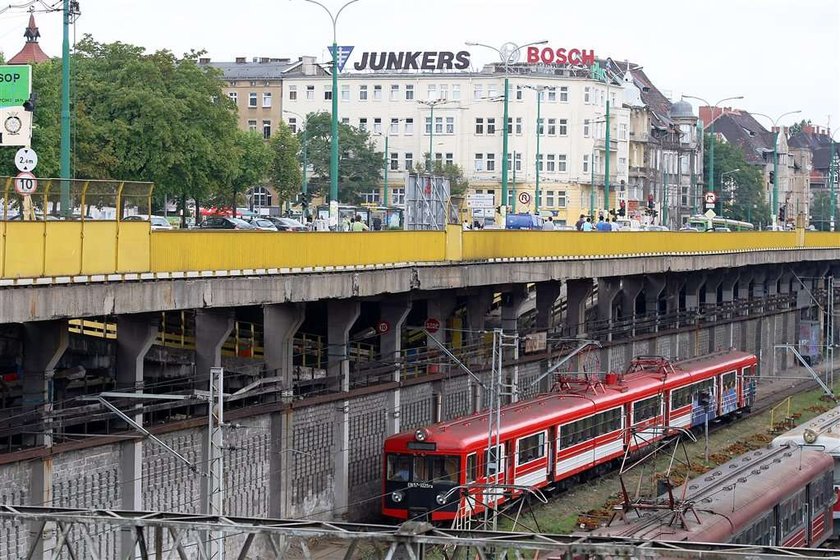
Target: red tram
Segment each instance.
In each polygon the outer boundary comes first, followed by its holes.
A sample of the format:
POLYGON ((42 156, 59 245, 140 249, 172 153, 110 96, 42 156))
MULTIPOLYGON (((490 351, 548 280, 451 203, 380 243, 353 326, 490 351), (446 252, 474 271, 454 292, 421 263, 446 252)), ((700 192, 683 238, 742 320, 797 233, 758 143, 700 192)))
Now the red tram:
POLYGON ((622 457, 626 449, 635 450, 662 438, 669 427, 689 428, 720 417, 738 413, 752 406, 755 396, 756 355, 731 350, 679 362, 670 362, 660 357, 634 358, 624 375, 608 374, 603 381, 574 390, 568 388, 504 406, 501 411, 501 428, 499 449, 488 446, 488 411, 391 436, 385 440, 382 515, 400 520, 413 519, 445 521, 482 512, 487 504, 496 505, 521 496, 522 490, 488 491, 486 485, 512 485, 538 488, 573 482, 576 476, 622 457), (451 491, 459 486, 467 486, 466 494, 451 491))

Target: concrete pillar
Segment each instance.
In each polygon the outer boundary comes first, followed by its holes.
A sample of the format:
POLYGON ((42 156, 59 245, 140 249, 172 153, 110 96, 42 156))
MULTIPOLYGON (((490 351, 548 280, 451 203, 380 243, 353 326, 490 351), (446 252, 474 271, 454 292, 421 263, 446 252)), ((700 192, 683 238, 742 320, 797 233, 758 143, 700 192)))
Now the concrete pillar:
POLYGON ((473 344, 477 342, 481 339, 481 333, 485 328, 485 321, 487 312, 492 302, 494 295, 493 288, 485 288, 473 293, 469 294, 466 306, 466 338, 468 344, 473 344))
POLYGON ((666 314, 669 319, 669 324, 664 328, 677 328, 681 325, 680 312, 680 293, 685 282, 683 277, 673 274, 669 274, 665 276, 665 288, 666 314))
POLYGON ((518 332, 518 319, 520 315, 523 304, 527 301, 528 297, 527 286, 521 285, 514 285, 510 290, 503 292, 502 296, 501 319, 501 326, 505 333, 512 334, 518 332))
POLYGON ((566 286, 567 307, 566 312, 565 325, 571 336, 580 336, 584 335, 586 330, 585 321, 586 304, 593 290, 593 283, 591 279, 574 279, 567 281, 566 286))
POLYGON ((699 311, 700 299, 700 289, 706 281, 705 274, 698 272, 687 277, 684 285, 685 289, 685 307, 686 311, 699 311))
MULTIPOLYGON (((704 310, 705 322, 711 326, 716 322, 719 317, 717 307, 719 303, 717 295, 718 288, 724 279, 720 273, 710 272, 706 276, 706 281, 704 285, 705 301, 705 308, 704 310)), ((715 345, 713 341, 713 329, 710 338, 710 350, 714 349, 715 345)))
POLYGON ((555 304, 561 292, 561 281, 548 281, 546 282, 540 282, 536 284, 536 323, 535 325, 537 330, 547 330, 553 326, 552 316, 555 304))
MULTIPOLYGON (((380 320, 389 324, 389 331, 380 336, 380 348, 381 360, 386 364, 391 363, 398 364, 401 357, 401 350, 402 336, 405 322, 412 308, 412 304, 410 298, 404 294, 384 301, 380 305, 380 320)), ((386 416, 386 436, 400 432, 400 412, 401 398, 399 385, 387 393, 386 416)), ((401 370, 400 366, 394 366, 392 381, 399 383, 401 378, 401 370)))
POLYGON ((653 320, 652 327, 652 331, 657 332, 661 329, 660 320, 659 305, 660 297, 666 286, 666 277, 661 275, 645 275, 644 281, 645 314, 653 320))
POLYGON ((753 285, 752 292, 750 295, 750 299, 759 304, 753 303, 752 310, 758 313, 763 312, 764 308, 763 303, 767 294, 766 283, 767 274, 763 272, 757 272, 753 274, 753 285))
MULTIPOLYGON (((739 306, 747 306, 750 297, 749 288, 753 276, 751 272, 745 271, 740 272, 735 292, 735 298, 739 306)), ((747 308, 743 308, 736 314, 743 316, 747 314, 747 308)))
POLYGON ((349 415, 350 401, 346 400, 333 403, 330 405, 335 407, 333 421, 333 434, 332 455, 334 459, 334 490, 333 513, 340 519, 346 519, 349 503, 349 429, 350 419, 349 415))
POLYGON ((598 321, 602 328, 607 328, 606 340, 613 340, 612 327, 614 321, 613 312, 613 302, 615 298, 621 290, 621 283, 619 278, 598 278, 598 300, 597 304, 598 314, 598 321))
MULTIPOLYGON (((117 390, 124 392, 142 392, 144 387, 144 359, 157 337, 159 330, 159 314, 121 315, 117 317, 116 369, 117 390)), ((120 445, 120 476, 121 510, 143 510, 142 495, 142 464, 143 446, 142 439, 123 441, 120 445)), ((133 557, 135 534, 131 528, 123 528, 120 534, 121 558, 133 557)), ((131 418, 139 424, 144 424, 140 404, 131 418)))
MULTIPOLYGON (((293 451, 292 445, 293 409, 286 405, 281 412, 273 413, 270 419, 270 446, 269 465, 271 476, 268 477, 269 491, 269 516, 273 518, 291 518, 291 499, 292 491, 291 484, 295 458, 290 455, 293 451)), ((306 457, 298 457, 299 460, 310 460, 306 457)))
POLYGON ((637 298, 644 288, 644 277, 640 276, 622 278, 621 282, 622 316, 617 319, 624 321, 631 320, 630 327, 629 336, 635 336, 636 332, 636 309, 635 304, 637 298))
MULTIPOLYGON (((69 338, 66 320, 26 323, 23 327, 23 378, 22 382, 23 396, 23 410, 33 415, 24 419, 27 429, 41 433, 24 437, 26 444, 48 447, 52 446, 52 428, 49 422, 43 420, 52 410, 52 385, 54 369, 67 347, 69 338)), ((52 477, 53 467, 52 456, 31 462, 29 487, 30 505, 37 506, 48 506, 52 504, 52 477)), ((55 531, 49 523, 44 530, 43 538, 31 557, 39 560, 46 557, 55 545, 55 531)), ((30 538, 33 542, 41 528, 40 522, 34 522, 29 525, 30 538)))
POLYGON ((200 390, 207 390, 209 386, 209 372, 211 367, 220 367, 222 346, 228 338, 234 327, 235 317, 233 309, 222 308, 224 309, 200 309, 196 311, 195 320, 196 345, 195 356, 196 378, 200 390))
POLYGON ((292 391, 294 383, 293 348, 294 337, 305 318, 305 304, 301 303, 270 304, 263 307, 264 336, 263 346, 265 366, 271 376, 283 378, 283 386, 285 390, 292 391))
POLYGON ((327 373, 332 390, 339 391, 349 391, 350 385, 350 366, 348 356, 349 333, 360 314, 360 302, 356 300, 330 300, 327 305, 327 352, 328 360, 327 373))
MULTIPOLYGON (((440 326, 439 330, 435 333, 430 333, 428 338, 433 338, 439 342, 446 344, 446 330, 447 322, 456 306, 457 300, 454 291, 446 291, 439 293, 435 292, 434 296, 427 299, 427 319, 435 319, 439 322, 440 326)), ((430 340, 426 343, 429 348, 437 349, 439 347, 430 340)))

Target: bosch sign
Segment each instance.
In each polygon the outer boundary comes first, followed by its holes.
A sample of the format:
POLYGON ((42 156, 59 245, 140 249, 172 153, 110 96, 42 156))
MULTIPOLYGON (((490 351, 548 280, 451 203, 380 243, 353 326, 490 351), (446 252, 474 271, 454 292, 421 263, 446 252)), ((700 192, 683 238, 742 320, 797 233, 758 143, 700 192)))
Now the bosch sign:
POLYGON ((470 64, 470 53, 466 51, 453 52, 447 51, 409 51, 407 52, 362 52, 361 60, 353 64, 354 69, 358 71, 367 70, 422 70, 426 71, 441 70, 463 70, 468 68, 470 64))
POLYGON ((527 48, 526 60, 528 64, 568 64, 586 66, 595 64, 595 57, 594 50, 571 49, 559 48, 555 49, 550 47, 541 48, 536 46, 532 46, 527 48))

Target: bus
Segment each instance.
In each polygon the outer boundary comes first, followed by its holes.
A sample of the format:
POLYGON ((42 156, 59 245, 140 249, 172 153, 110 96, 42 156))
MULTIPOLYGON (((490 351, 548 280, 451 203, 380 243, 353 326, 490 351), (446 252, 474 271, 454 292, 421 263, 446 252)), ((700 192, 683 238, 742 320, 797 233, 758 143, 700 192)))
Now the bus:
POLYGON ((755 228, 754 224, 748 222, 717 217, 710 219, 702 215, 694 215, 687 221, 686 225, 701 231, 753 231, 755 228))

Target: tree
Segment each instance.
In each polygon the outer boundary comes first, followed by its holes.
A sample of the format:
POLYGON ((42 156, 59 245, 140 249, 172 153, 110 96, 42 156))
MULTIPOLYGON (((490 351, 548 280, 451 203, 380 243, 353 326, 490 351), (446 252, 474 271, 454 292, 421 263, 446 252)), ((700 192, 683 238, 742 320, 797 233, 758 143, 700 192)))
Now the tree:
MULTIPOLYGON (((811 215, 811 222, 819 231, 830 231, 831 211, 831 194, 827 192, 814 192, 810 207, 811 215)), ((835 219, 838 217, 835 211, 835 219)))
POLYGON ((810 119, 804 119, 790 126, 789 131, 789 136, 793 136, 797 134, 801 133, 806 126, 811 126, 812 122, 810 119))
POLYGON ((261 134, 251 131, 237 130, 235 134, 234 149, 231 154, 233 161, 233 171, 227 183, 221 186, 207 199, 209 204, 221 207, 229 206, 235 208, 244 202, 244 195, 248 190, 265 182, 270 174, 273 153, 261 134))
MULTIPOLYGON (((339 200, 344 203, 356 204, 361 200, 360 192, 373 190, 381 179, 383 153, 377 151, 367 132, 339 122, 338 134, 340 151, 338 184, 339 190, 339 200)), ((313 170, 313 175, 309 182, 310 190, 324 197, 329 194, 330 177, 331 115, 325 111, 308 115, 306 120, 308 157, 313 170)))
POLYGON ((280 202, 294 200, 296 193, 300 192, 302 176, 298 156, 301 146, 297 138, 286 124, 281 122, 270 143, 271 160, 270 173, 270 178, 280 202))
MULTIPOLYGON (((466 192, 469 186, 468 181, 465 177, 463 169, 460 165, 453 163, 444 163, 437 159, 432 167, 432 175, 442 176, 449 180, 450 186, 450 196, 461 196, 466 192)), ((429 168, 429 161, 430 157, 428 152, 426 152, 422 163, 418 162, 415 167, 415 171, 420 174, 426 173, 429 168)))
POLYGON ((716 193, 722 201, 723 217, 757 223, 769 221, 770 214, 764 178, 760 169, 747 162, 740 147, 714 139, 710 134, 705 137, 705 170, 710 170, 711 142, 715 142, 715 185, 716 193))

